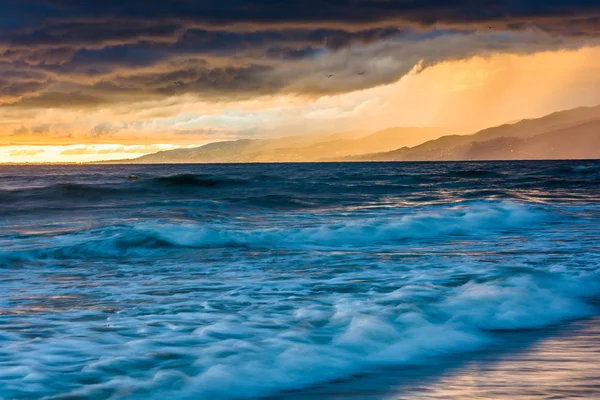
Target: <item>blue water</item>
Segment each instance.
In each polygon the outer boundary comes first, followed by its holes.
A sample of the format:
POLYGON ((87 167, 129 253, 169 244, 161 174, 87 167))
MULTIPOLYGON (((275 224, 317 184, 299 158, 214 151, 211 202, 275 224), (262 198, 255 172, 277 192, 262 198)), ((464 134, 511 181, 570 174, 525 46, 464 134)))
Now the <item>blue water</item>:
POLYGON ((387 371, 435 363, 496 347, 502 332, 545 329, 600 314, 600 163, 591 161, 545 162, 206 165, 148 166, 2 166, 0 174, 0 399, 236 399, 277 396, 369 375, 385 375, 387 371))

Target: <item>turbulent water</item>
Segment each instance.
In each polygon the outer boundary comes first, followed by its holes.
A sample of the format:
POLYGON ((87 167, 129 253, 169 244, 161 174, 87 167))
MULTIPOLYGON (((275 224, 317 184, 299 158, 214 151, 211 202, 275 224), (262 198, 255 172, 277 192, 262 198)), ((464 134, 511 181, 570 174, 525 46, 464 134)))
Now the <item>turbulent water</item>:
POLYGON ((319 385, 346 382, 414 366, 435 363, 495 347, 507 331, 537 330, 600 314, 600 166, 597 161, 553 162, 206 165, 152 166, 0 166, 0 399, 223 399, 282 396, 289 391, 308 391, 319 385))

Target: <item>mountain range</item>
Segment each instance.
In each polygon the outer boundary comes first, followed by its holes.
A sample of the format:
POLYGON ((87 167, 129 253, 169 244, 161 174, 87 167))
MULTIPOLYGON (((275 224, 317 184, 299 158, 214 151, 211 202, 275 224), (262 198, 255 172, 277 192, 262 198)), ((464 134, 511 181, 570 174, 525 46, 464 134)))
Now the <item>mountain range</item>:
POLYGON ((404 147, 410 147, 444 135, 449 130, 440 128, 391 128, 370 134, 366 134, 358 132, 345 132, 333 134, 319 135, 297 136, 273 139, 245 139, 230 141, 217 142, 198 147, 164 151, 140 157, 132 162, 145 163, 222 163, 245 162, 301 162, 331 160, 347 157, 387 151, 404 147))
POLYGON ((442 128, 392 128, 370 134, 347 132, 337 134, 300 136, 271 139, 246 139, 213 143, 198 147, 163 151, 123 162, 140 163, 210 163, 351 161, 432 161, 546 159, 600 159, 600 105, 557 112, 537 119, 529 119, 486 129, 470 135, 446 135, 452 131, 442 128))

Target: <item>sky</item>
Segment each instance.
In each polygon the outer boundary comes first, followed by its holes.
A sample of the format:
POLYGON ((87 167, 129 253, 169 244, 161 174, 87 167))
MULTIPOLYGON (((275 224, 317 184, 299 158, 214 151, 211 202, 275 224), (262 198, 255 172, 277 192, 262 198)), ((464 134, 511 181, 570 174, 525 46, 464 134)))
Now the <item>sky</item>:
POLYGON ((600 104, 600 2, 596 0, 229 0, 1 0, 0 5, 0 162, 77 162, 135 157, 160 150, 201 145, 213 141, 328 133, 355 130, 370 132, 394 126, 446 126, 460 133, 579 106, 600 104))

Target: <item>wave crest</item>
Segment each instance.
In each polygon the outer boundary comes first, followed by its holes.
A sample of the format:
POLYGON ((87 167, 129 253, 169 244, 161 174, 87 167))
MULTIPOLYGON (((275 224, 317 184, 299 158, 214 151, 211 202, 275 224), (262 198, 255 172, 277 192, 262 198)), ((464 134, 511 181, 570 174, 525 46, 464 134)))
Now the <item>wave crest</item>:
POLYGON ((271 228, 237 224, 219 226, 212 224, 139 223, 128 225, 101 228, 54 237, 55 246, 47 249, 26 252, 42 258, 113 257, 141 254, 168 248, 220 248, 233 247, 277 249, 363 248, 374 246, 395 246, 414 241, 434 239, 449 240, 475 236, 485 232, 501 232, 513 229, 526 229, 544 221, 549 216, 537 207, 511 202, 474 203, 466 206, 414 214, 382 216, 358 219, 352 221, 323 218, 326 222, 320 224, 295 227, 281 227, 271 228))

